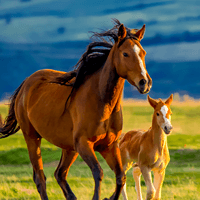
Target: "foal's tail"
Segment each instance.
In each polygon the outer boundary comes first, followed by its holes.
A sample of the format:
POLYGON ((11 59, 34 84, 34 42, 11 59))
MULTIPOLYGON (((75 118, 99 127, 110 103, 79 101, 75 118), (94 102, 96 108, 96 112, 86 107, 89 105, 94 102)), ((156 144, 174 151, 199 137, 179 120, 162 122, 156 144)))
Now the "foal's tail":
POLYGON ((7 117, 6 118, 4 124, 2 118, 0 120, 0 139, 5 138, 17 132, 20 128, 18 124, 17 125, 17 120, 16 118, 14 109, 15 103, 16 98, 21 88, 25 81, 25 79, 20 86, 16 89, 14 93, 11 97, 11 101, 9 109, 9 113, 7 117))

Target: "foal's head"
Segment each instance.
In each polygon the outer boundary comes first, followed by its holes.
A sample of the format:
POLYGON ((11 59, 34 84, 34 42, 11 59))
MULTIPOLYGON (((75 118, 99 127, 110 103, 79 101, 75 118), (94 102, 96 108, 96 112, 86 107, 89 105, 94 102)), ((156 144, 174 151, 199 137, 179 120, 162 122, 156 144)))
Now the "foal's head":
POLYGON ((143 37, 145 30, 145 25, 139 30, 136 33, 133 29, 128 35, 127 33, 127 29, 123 26, 125 25, 121 24, 118 30, 118 40, 115 44, 114 49, 114 60, 113 62, 117 71, 118 75, 128 80, 129 83, 133 85, 137 88, 139 92, 143 94, 149 92, 152 85, 152 81, 148 73, 147 72, 145 64, 145 57, 146 53, 145 51, 142 47, 140 43, 140 42, 143 37), (133 32, 134 37, 130 37, 130 33, 133 32))
POLYGON ((157 122, 157 123, 163 130, 166 134, 170 134, 171 131, 173 127, 172 128, 171 121, 171 116, 172 112, 170 108, 171 102, 172 104, 173 97, 172 93, 171 95, 164 103, 160 98, 159 102, 149 97, 149 94, 148 96, 148 100, 150 104, 154 109, 154 117, 156 118, 157 122))

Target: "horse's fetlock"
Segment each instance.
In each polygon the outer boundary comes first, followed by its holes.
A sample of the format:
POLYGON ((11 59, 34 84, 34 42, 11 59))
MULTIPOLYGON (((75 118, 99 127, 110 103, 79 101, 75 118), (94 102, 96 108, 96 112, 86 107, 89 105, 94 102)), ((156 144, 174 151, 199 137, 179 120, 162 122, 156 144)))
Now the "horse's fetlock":
POLYGON ((61 170, 57 170, 54 172, 54 176, 60 186, 61 181, 62 183, 63 178, 61 177, 63 177, 61 172, 59 171, 61 170))
POLYGON ((146 200, 153 200, 155 195, 155 189, 153 187, 153 189, 147 192, 147 195, 146 200))

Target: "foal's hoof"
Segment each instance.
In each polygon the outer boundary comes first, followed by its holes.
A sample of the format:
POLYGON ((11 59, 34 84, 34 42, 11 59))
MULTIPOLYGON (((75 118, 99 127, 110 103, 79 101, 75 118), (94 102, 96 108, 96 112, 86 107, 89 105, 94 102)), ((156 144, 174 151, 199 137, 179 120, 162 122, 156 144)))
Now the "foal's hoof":
POLYGON ((110 200, 108 198, 104 198, 103 200, 110 200))

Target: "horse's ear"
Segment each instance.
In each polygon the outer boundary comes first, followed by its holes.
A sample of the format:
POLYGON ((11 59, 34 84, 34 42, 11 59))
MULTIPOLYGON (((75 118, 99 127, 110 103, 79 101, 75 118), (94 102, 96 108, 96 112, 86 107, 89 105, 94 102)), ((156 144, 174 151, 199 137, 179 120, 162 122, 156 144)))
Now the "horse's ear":
POLYGON ((139 41, 141 41, 143 38, 145 31, 145 23, 142 28, 135 33, 135 34, 139 41))
POLYGON ((170 105, 171 105, 171 104, 173 100, 173 94, 171 94, 169 98, 165 101, 165 104, 170 105))
POLYGON ((155 108, 157 105, 158 104, 157 101, 149 97, 149 95, 147 95, 148 100, 151 106, 155 109, 155 108))
POLYGON ((126 36, 127 32, 126 29, 123 24, 121 24, 118 30, 118 42, 122 41, 126 36))

